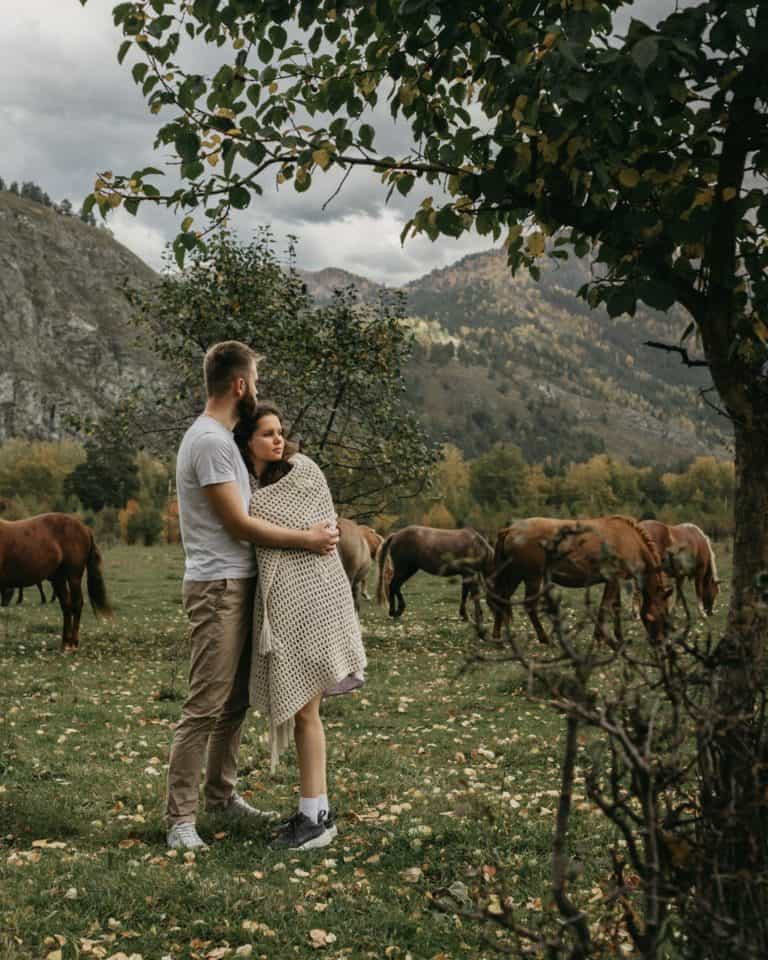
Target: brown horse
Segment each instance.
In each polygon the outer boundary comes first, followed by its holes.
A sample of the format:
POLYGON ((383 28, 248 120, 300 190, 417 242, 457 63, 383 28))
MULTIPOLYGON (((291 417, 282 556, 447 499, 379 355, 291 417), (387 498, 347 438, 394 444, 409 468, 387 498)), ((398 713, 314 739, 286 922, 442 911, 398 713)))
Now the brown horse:
POLYGON ((691 523, 667 525, 658 521, 641 521, 640 525, 654 541, 662 559, 662 569, 674 579, 676 586, 676 601, 681 600, 688 621, 691 617, 683 588, 685 579, 692 579, 700 610, 707 616, 712 616, 715 601, 719 592, 719 582, 714 552, 710 540, 699 527, 691 523))
POLYGON ((402 593, 402 585, 420 570, 439 576, 461 576, 462 589, 459 613, 462 619, 467 620, 466 603, 468 597, 472 598, 475 610, 475 622, 482 635, 482 611, 479 594, 481 580, 493 572, 493 551, 489 543, 473 528, 464 528, 452 530, 413 525, 397 531, 386 538, 379 551, 378 562, 379 575, 377 589, 377 601, 382 604, 387 594, 389 601, 389 615, 396 618, 401 616, 406 606, 402 593), (391 578, 387 586, 388 573, 391 569, 391 578))
POLYGON ((66 652, 72 652, 77 648, 79 640, 79 627, 83 601, 81 582, 86 568, 88 595, 96 615, 112 616, 101 570, 101 558, 90 529, 77 518, 61 513, 49 513, 18 521, 0 521, 0 589, 32 586, 46 579, 51 581, 61 606, 63 617, 62 649, 66 652))
POLYGON ((361 591, 364 595, 364 588, 372 563, 372 552, 369 542, 367 531, 371 531, 374 535, 378 537, 372 529, 364 527, 349 519, 339 518, 338 523, 339 535, 338 552, 351 586, 355 608, 359 613, 361 591))
POLYGON ((499 639, 503 622, 509 618, 511 611, 510 598, 521 582, 525 584, 525 608, 540 642, 547 643, 548 639, 538 616, 537 608, 545 578, 563 587, 582 588, 604 582, 605 587, 598 611, 595 637, 603 637, 605 615, 608 608, 613 612, 615 638, 622 642, 620 611, 620 582, 630 578, 639 584, 642 597, 641 618, 651 640, 656 641, 663 637, 666 625, 668 592, 663 580, 659 555, 652 541, 633 519, 621 516, 577 520, 566 520, 536 517, 522 520, 499 532, 495 549, 495 571, 489 595, 489 604, 495 615, 493 637, 499 639))

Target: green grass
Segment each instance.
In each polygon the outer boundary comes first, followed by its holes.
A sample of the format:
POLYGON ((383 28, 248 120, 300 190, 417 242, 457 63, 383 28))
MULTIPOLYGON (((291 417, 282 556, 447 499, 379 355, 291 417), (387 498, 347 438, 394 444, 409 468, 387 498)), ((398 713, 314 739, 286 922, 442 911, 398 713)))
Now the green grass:
MULTIPOLYGON (((198 827, 212 848, 201 855, 171 856, 165 850, 162 816, 169 742, 185 691, 187 663, 186 623, 180 604, 181 554, 177 548, 118 547, 105 552, 106 581, 118 616, 114 622, 97 621, 84 610, 79 654, 70 658, 60 654, 60 611, 53 605, 40 606, 30 590, 23 606, 0 610, 0 956, 15 959, 140 956, 144 960, 249 955, 259 958, 306 957, 492 957, 501 934, 493 923, 434 908, 455 881, 463 883, 474 906, 483 911, 495 895, 510 898, 520 920, 534 925, 554 919, 549 899, 549 850, 557 797, 562 720, 544 706, 526 700, 523 672, 512 663, 461 668, 475 641, 457 616, 459 586, 420 575, 404 588, 409 606, 401 622, 389 621, 383 610, 366 604, 362 614, 370 663, 366 687, 353 696, 335 699, 324 706, 329 752, 330 794, 339 812, 340 837, 325 851, 300 855, 270 853, 265 830, 224 825, 202 814, 198 827), (315 950, 309 931, 320 929, 336 937, 315 950)), ((264 721, 254 714, 247 724, 241 752, 241 791, 257 805, 291 812, 296 802, 297 770, 290 750, 275 776, 269 775, 264 721)), ((582 904, 595 895, 608 871, 609 829, 579 797, 569 849, 585 867, 572 892, 582 904)), ((717 620, 720 624, 727 598, 722 597, 717 620)), ((580 609, 580 594, 567 597, 580 609)))

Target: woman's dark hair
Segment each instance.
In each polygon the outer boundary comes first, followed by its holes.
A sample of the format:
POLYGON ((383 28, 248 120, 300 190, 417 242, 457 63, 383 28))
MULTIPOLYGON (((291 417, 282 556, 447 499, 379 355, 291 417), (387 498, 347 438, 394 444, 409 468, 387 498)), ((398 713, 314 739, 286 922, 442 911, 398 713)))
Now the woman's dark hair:
MULTIPOLYGON (((234 439, 250 474, 255 477, 255 473, 249 448, 250 439, 258 427, 260 420, 269 415, 275 416, 282 421, 282 415, 278 407, 268 402, 259 402, 256 406, 253 414, 238 421, 233 431, 234 439)), ((269 463, 265 467, 259 479, 260 486, 265 486, 273 483, 285 476, 294 466, 288 461, 298 450, 298 445, 286 440, 281 460, 269 463)))

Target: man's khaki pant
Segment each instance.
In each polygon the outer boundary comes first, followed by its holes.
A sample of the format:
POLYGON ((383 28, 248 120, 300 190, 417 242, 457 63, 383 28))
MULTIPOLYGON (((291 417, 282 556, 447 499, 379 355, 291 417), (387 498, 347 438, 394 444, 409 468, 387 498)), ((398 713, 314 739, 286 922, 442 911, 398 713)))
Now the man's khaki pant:
POLYGON ((237 756, 243 724, 249 700, 253 603, 256 579, 250 578, 207 581, 184 581, 183 593, 184 607, 191 624, 191 660, 188 697, 183 706, 180 720, 175 730, 170 754, 166 816, 169 826, 182 822, 194 822, 196 818, 201 772, 205 762, 205 802, 208 809, 226 806, 231 799, 237 777, 237 756))

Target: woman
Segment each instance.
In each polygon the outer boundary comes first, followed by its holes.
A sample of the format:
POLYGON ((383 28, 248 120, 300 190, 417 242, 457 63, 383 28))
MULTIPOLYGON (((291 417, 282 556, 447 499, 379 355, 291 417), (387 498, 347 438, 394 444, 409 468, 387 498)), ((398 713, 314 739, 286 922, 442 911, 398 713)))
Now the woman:
MULTIPOLYGON (((272 846, 276 848, 312 849, 330 844, 337 831, 327 796, 325 736, 319 710, 323 695, 345 693, 361 685, 366 659, 351 591, 337 552, 322 556, 305 551, 255 547, 259 571, 254 617, 254 638, 249 701, 269 719, 272 770, 293 733, 297 751, 301 792, 298 812, 282 824, 272 846)), ((320 520, 335 521, 335 509, 324 475, 314 462, 286 443, 278 408, 261 402, 252 416, 240 421, 233 434, 253 480, 251 515, 290 527, 305 528, 320 520)))

